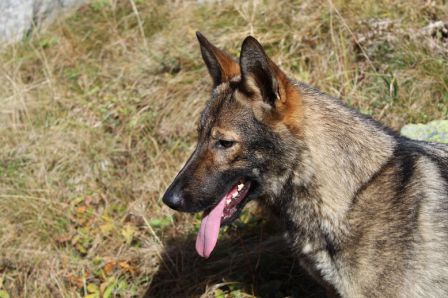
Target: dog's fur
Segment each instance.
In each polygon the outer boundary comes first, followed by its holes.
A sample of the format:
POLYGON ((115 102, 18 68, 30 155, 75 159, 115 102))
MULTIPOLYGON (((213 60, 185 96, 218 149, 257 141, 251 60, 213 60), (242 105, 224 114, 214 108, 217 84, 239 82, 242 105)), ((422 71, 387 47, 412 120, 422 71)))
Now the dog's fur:
POLYGON ((331 285, 341 297, 448 297, 448 145, 414 141, 399 136, 373 120, 354 111, 341 101, 302 83, 289 79, 266 55, 260 44, 250 36, 243 42, 239 64, 198 34, 203 58, 213 79, 214 89, 200 120, 198 146, 165 195, 164 201, 179 211, 197 212, 213 206, 240 176, 253 181, 249 199, 254 198, 277 214, 283 220, 286 238, 306 269, 326 285, 331 285))

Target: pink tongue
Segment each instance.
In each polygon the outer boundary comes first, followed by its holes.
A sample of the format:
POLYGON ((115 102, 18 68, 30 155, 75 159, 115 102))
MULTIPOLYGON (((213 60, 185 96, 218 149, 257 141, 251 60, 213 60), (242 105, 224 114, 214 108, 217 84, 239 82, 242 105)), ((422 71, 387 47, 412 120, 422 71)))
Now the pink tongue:
POLYGON ((213 250, 216 244, 218 237, 221 223, 221 219, 223 215, 223 211, 225 206, 227 195, 219 202, 219 204, 210 211, 206 216, 205 212, 204 214, 196 241, 196 249, 199 255, 205 258, 208 258, 213 250))

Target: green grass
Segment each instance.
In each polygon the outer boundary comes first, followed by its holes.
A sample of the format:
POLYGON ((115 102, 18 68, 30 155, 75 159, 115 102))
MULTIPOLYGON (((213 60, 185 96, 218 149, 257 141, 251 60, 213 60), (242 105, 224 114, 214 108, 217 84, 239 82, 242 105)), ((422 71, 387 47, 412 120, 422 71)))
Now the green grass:
POLYGON ((200 219, 196 216, 174 213, 161 203, 161 195, 194 147, 196 120, 210 92, 210 82, 193 33, 199 29, 213 42, 237 57, 243 38, 250 34, 258 38, 275 61, 291 76, 309 83, 332 95, 340 96, 352 106, 396 129, 409 122, 422 122, 448 118, 448 40, 420 32, 430 21, 448 19, 448 4, 444 1, 432 1, 425 5, 420 1, 279 1, 227 2, 199 5, 194 2, 167 3, 158 1, 95 0, 63 19, 58 20, 45 31, 28 36, 21 43, 8 47, 0 55, 0 195, 0 296, 7 292, 12 297, 99 297, 126 297, 141 296, 151 284, 149 295, 162 297, 211 295, 217 297, 284 297, 311 297, 319 291, 303 274, 275 235, 280 231, 253 207, 222 236, 214 256, 206 261, 199 259, 194 253, 194 235, 200 219))

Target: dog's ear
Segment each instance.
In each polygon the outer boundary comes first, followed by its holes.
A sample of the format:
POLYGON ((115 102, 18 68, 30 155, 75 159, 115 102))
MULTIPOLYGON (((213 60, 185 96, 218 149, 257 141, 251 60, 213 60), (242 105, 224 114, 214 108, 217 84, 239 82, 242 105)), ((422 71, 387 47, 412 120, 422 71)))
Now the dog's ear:
POLYGON ((213 81, 214 87, 222 83, 230 80, 231 78, 240 74, 240 68, 238 63, 233 60, 231 56, 216 47, 207 40, 200 32, 196 32, 196 35, 199 42, 202 56, 205 63, 211 76, 213 81))
POLYGON ((279 100, 286 101, 288 83, 290 84, 286 76, 280 69, 266 54, 262 46, 256 39, 249 35, 243 42, 240 56, 241 78, 241 85, 240 90, 250 96, 256 94, 258 94, 263 100, 272 107, 275 108, 279 100))
POLYGON ((303 117, 303 108, 301 95, 297 87, 290 81, 286 75, 266 54, 263 48, 255 38, 249 36, 243 42, 240 56, 241 78, 239 89, 251 102, 256 118, 261 121, 281 122, 292 132, 296 134, 301 134, 301 124, 303 117))

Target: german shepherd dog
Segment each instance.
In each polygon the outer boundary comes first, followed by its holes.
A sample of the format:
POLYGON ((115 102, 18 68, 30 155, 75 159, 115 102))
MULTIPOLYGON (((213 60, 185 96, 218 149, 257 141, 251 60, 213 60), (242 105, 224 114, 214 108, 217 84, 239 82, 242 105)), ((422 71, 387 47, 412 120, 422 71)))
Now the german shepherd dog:
POLYGON ((196 148, 163 197, 164 203, 176 210, 184 212, 204 212, 196 243, 197 252, 205 258, 210 255, 217 241, 220 227, 235 220, 248 201, 255 199, 279 216, 284 225, 286 239, 305 269, 337 296, 348 297, 448 297, 448 145, 414 141, 400 136, 368 117, 362 115, 348 107, 341 101, 303 83, 290 79, 266 54, 263 48, 255 38, 249 36, 243 42, 238 63, 212 44, 202 34, 197 33, 203 59, 213 80, 213 92, 200 118, 198 129, 198 142, 196 148))

